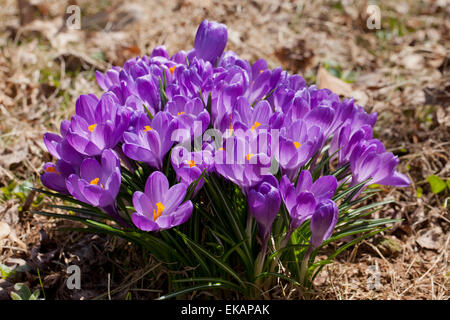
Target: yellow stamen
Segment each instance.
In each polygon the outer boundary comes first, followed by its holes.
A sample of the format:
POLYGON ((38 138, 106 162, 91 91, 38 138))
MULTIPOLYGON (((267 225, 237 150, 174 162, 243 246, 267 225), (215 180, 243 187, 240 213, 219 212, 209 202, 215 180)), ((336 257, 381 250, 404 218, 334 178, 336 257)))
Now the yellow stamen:
POLYGON ((249 162, 250 160, 254 155, 253 153, 248 153, 250 154, 247 154, 246 158, 249 162))
POLYGON ((151 127, 147 125, 148 126, 144 126, 145 129, 143 130, 146 132, 150 130, 152 130, 152 128, 151 127))
POLYGON ((225 151, 225 148, 222 147, 217 150, 221 151, 225 151))
POLYGON ((262 124, 256 121, 255 122, 251 128, 251 132, 252 132, 258 127, 262 124))
POLYGON ((161 216, 163 211, 165 207, 164 206, 161 202, 157 202, 159 203, 156 203, 157 209, 155 210, 154 208, 153 213, 153 218, 155 222, 160 216, 161 216))
POLYGON ((178 116, 186 113, 183 111, 182 112, 178 112, 177 114, 178 116))
POLYGON ((187 162, 190 168, 194 167, 195 165, 196 167, 196 164, 194 160, 190 160, 187 162))
POLYGON ((96 178, 92 180, 91 180, 90 184, 97 185, 98 185, 99 179, 100 178, 96 178))
POLYGON ((295 141, 294 144, 297 149, 302 145, 300 143, 295 141))
POLYGON ((260 70, 259 73, 261 73, 265 70, 260 70))
POLYGON ((174 71, 176 68, 175 66, 171 67, 170 66, 169 70, 171 74, 172 75, 173 75, 174 71))
POLYGON ((93 124, 89 126, 88 129, 90 132, 94 132, 93 131, 97 125, 98 124, 93 124))
POLYGON ((233 128, 233 125, 234 124, 230 123, 229 129, 231 132, 232 135, 234 130, 233 128))

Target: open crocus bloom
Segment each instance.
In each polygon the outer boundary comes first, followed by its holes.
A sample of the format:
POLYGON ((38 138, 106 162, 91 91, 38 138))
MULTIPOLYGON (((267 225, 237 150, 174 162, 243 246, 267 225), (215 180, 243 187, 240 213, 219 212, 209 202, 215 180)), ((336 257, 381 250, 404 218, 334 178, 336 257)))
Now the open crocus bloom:
POLYGON ((67 194, 69 193, 66 186, 66 180, 70 175, 75 173, 76 171, 73 166, 69 163, 63 160, 57 160, 56 164, 50 163, 46 163, 43 168, 45 172, 41 176, 41 180, 42 184, 48 188, 63 194, 67 194))
POLYGON ((335 193, 337 186, 337 179, 333 176, 322 176, 313 183, 311 174, 308 170, 304 170, 300 173, 296 188, 286 175, 282 177, 280 184, 280 189, 282 197, 291 218, 291 224, 290 229, 296 229, 315 212, 317 205, 325 200, 329 200, 335 193))
POLYGON ((155 171, 149 177, 146 183, 144 192, 137 191, 133 195, 133 204, 136 211, 132 216, 133 223, 140 229, 146 231, 155 231, 168 229, 184 223, 192 215, 193 206, 191 201, 187 201, 181 204, 185 197, 187 188, 184 183, 177 184, 169 188, 169 184, 165 175, 159 171, 155 171))
POLYGON ((71 174, 66 181, 66 185, 69 192, 72 196, 81 201, 101 208, 104 208, 115 204, 115 199, 119 191, 121 183, 120 160, 114 151, 107 149, 101 154, 101 164, 95 158, 88 158, 83 161, 80 168, 80 174, 71 174))
POLYGON ((172 146, 174 142, 172 139, 172 134, 175 129, 178 128, 178 120, 172 116, 169 112, 159 112, 151 121, 147 114, 142 114, 138 120, 134 130, 124 133, 123 137, 124 141, 122 148, 125 155, 133 160, 142 161, 154 168, 161 169, 163 164, 163 159, 172 146))
POLYGON ((128 127, 130 116, 128 109, 122 109, 115 94, 110 92, 106 92, 99 101, 93 94, 80 96, 76 103, 76 114, 72 117, 69 129, 67 135, 67 139, 71 146, 80 153, 85 155, 92 156, 101 154, 103 150, 115 147, 121 138, 123 133, 128 127))

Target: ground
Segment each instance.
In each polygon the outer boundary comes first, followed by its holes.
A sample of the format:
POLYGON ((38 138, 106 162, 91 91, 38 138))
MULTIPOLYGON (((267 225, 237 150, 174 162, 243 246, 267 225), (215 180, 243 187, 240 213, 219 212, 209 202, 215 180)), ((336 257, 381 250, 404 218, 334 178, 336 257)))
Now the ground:
MULTIPOLYGON (((61 120, 69 118, 74 112, 75 99, 81 94, 101 92, 95 81, 94 72, 122 62, 137 55, 149 54, 154 46, 164 44, 171 53, 192 47, 196 28, 204 18, 225 23, 229 29, 229 49, 252 61, 265 57, 272 68, 279 66, 304 76, 308 83, 330 88, 345 97, 352 97, 369 112, 375 111, 379 114, 374 134, 401 159, 399 170, 410 177, 412 184, 407 188, 385 188, 378 200, 393 198, 395 202, 384 207, 377 215, 404 219, 378 237, 364 242, 338 257, 335 263, 326 267, 315 281, 312 299, 449 299, 450 184, 450 3, 446 0, 398 1, 257 1, 131 0, 122 5, 120 1, 0 0, 0 263, 10 267, 21 266, 27 270, 0 282, 0 299, 7 299, 14 282, 23 282, 33 289, 39 289, 46 299, 140 299, 157 297, 164 289, 165 275, 157 262, 144 258, 141 251, 123 240, 59 229, 75 226, 71 223, 29 214, 30 208, 45 208, 50 202, 25 187, 37 185, 43 162, 51 159, 43 144, 42 135, 47 131, 57 132, 61 120), (70 290, 66 288, 67 268, 71 264, 81 265, 82 290, 70 290), (81 30, 68 29, 64 24, 72 12, 65 13, 69 4, 81 7, 81 30), (430 188, 431 175, 449 184, 441 191, 430 188), (376 13, 379 8, 380 26, 376 29, 376 13)), ((296 294, 280 291, 271 298, 295 298, 296 294)), ((196 297, 207 297, 207 293, 199 293, 196 297)))

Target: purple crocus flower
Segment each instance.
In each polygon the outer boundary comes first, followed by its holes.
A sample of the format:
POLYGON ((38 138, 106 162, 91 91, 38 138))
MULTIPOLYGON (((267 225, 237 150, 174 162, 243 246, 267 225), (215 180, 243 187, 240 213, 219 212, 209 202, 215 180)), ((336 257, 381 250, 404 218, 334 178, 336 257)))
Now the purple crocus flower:
POLYGON ((331 235, 338 220, 338 208, 335 202, 331 200, 323 200, 317 207, 311 218, 310 229, 311 227, 311 235, 310 244, 316 248, 320 246, 322 242, 330 238, 331 235))
POLYGON ((159 84, 157 76, 152 75, 149 75, 138 78, 136 81, 136 87, 139 95, 141 99, 145 102, 147 107, 153 115, 157 112, 161 110, 161 101, 159 84))
POLYGON ((119 75, 121 68, 115 66, 110 69, 104 73, 100 72, 101 71, 96 71, 95 76, 96 76, 96 80, 99 85, 104 91, 108 91, 110 87, 111 87, 115 85, 119 85, 120 83, 119 75))
POLYGON ((119 103, 115 95, 110 92, 106 92, 99 101, 93 94, 80 96, 76 103, 76 113, 72 118, 66 138, 70 144, 75 150, 84 155, 93 156, 101 154, 103 150, 107 149, 114 148, 122 137, 123 132, 128 128, 130 117, 128 110, 120 107, 119 103))
POLYGON ((175 117, 177 117, 179 120, 180 127, 190 130, 192 139, 198 136, 196 135, 200 135, 209 127, 210 117, 208 111, 204 107, 202 102, 200 98, 196 98, 189 100, 182 96, 178 95, 173 98, 173 100, 169 101, 166 106, 166 110, 175 117), (196 123, 194 122, 198 122, 201 126, 198 131, 199 132, 194 132, 195 127, 196 123))
POLYGON ((213 21, 204 20, 200 25, 197 31, 194 44, 195 50, 195 55, 199 58, 208 61, 214 65, 222 54, 226 46, 228 39, 228 35, 226 26, 217 22, 213 21))
POLYGON ((285 175, 286 173, 290 179, 294 179, 298 172, 299 168, 309 161, 314 154, 319 150, 323 142, 323 131, 317 126, 308 127, 305 121, 301 120, 297 120, 287 127, 281 128, 279 143, 279 151, 275 155, 285 175))
POLYGON ((73 166, 69 163, 63 160, 57 160, 56 164, 50 163, 45 163, 43 167, 44 171, 40 178, 43 185, 48 188, 63 194, 69 194, 66 185, 66 179, 72 174, 77 173, 73 166))
POLYGON ((70 122, 66 120, 63 120, 60 126, 60 130, 61 136, 54 133, 49 132, 45 133, 43 139, 46 146, 50 154, 57 159, 61 159, 75 166, 79 166, 85 156, 77 152, 67 141, 66 136, 70 126, 70 122))
POLYGON ((234 136, 224 139, 223 147, 216 151, 214 157, 215 168, 216 172, 225 178, 242 187, 245 192, 248 188, 257 185, 269 171, 271 163, 271 159, 268 155, 269 150, 266 147, 271 144, 266 142, 262 144, 258 141, 263 135, 247 138, 239 134, 234 136))
POLYGON ((169 184, 165 175, 158 171, 154 171, 148 178, 143 192, 138 191, 133 194, 133 204, 136 211, 132 216, 133 223, 140 229, 144 231, 156 231, 168 229, 179 225, 187 221, 191 215, 193 210, 193 206, 190 200, 182 203, 186 194, 187 187, 184 183, 177 184, 169 188, 169 184))
MULTIPOLYGON (((190 152, 183 146, 174 147, 171 153, 171 160, 172 166, 176 172, 177 180, 182 183, 186 184, 187 187, 197 180, 201 175, 204 170, 209 173, 212 169, 213 159, 212 153, 206 149, 200 151, 190 152)), ((195 190, 194 195, 200 190, 204 183, 204 179, 201 179, 198 184, 195 190)))
POLYGON ((296 188, 294 185, 285 174, 280 181, 280 190, 282 197, 291 219, 291 223, 290 230, 292 231, 299 227, 305 220, 309 219, 314 212, 318 204, 325 200, 331 199, 337 188, 337 179, 333 176, 325 176, 321 177, 314 182, 312 181, 312 177, 310 172, 304 169, 299 175, 296 188))
POLYGON ((367 183, 404 187, 409 186, 410 182, 409 178, 405 175, 396 171, 395 169, 399 162, 399 159, 390 152, 386 152, 382 143, 376 139, 365 141, 361 141, 360 144, 354 147, 350 160, 350 167, 352 174, 352 179, 351 186, 358 184, 370 178, 372 179, 367 183))
POLYGON ((71 174, 66 181, 66 185, 69 193, 77 199, 81 201, 97 207, 106 208, 114 205, 115 201, 120 188, 121 182, 120 162, 116 153, 109 149, 107 149, 102 152, 100 164, 95 158, 88 158, 83 161, 81 165, 79 174, 71 174))
POLYGON ((130 158, 137 161, 142 161, 154 168, 161 169, 163 165, 163 159, 172 146, 174 142, 172 139, 172 134, 178 127, 178 120, 172 116, 169 112, 161 111, 156 114, 152 120, 150 120, 147 114, 141 114, 133 131, 124 133, 123 138, 124 142, 122 148, 125 155, 130 158))
POLYGON ((273 113, 271 107, 267 101, 261 101, 257 103, 253 107, 249 104, 248 100, 244 98, 240 98, 232 115, 232 127, 236 130, 240 129, 245 131, 250 130, 250 132, 255 134, 262 129, 269 130, 270 120, 273 113))
POLYGON ((248 193, 248 204, 250 212, 252 213, 258 223, 258 227, 263 243, 266 242, 270 234, 272 226, 280 207, 281 201, 281 197, 277 179, 272 175, 265 175, 261 183, 255 187, 250 189, 248 193))

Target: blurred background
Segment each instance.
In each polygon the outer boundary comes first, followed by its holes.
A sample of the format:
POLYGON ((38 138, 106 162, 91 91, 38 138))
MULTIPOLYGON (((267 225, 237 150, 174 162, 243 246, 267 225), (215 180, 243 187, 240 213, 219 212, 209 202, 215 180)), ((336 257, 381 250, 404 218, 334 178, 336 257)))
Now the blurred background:
MULTIPOLYGON (((28 209, 45 207, 47 200, 26 188, 38 184, 43 162, 52 160, 41 139, 46 131, 59 132, 59 122, 73 115, 76 98, 81 94, 102 93, 95 81, 95 70, 105 70, 113 65, 121 65, 129 58, 150 53, 156 45, 166 45, 170 54, 192 48, 196 29, 203 19, 220 21, 228 26, 229 39, 227 48, 252 62, 264 57, 271 68, 280 66, 292 73, 300 73, 308 83, 331 89, 343 97, 352 97, 369 112, 379 113, 374 135, 386 144, 387 149, 401 158, 400 170, 412 179, 410 188, 386 188, 378 197, 397 200, 375 214, 404 220, 379 236, 342 254, 334 264, 328 265, 316 280, 314 299, 449 299, 450 183, 450 5, 449 0, 357 1, 278 1, 136 0, 122 1, 0 0, 0 264, 2 275, 0 282, 0 299, 8 299, 14 282, 24 282, 31 288, 41 288, 47 299, 129 298, 134 299, 154 298, 164 290, 166 275, 155 261, 144 259, 141 251, 123 240, 71 231, 57 232, 59 228, 74 227, 71 223, 31 215, 28 209), (82 287, 79 291, 66 289, 67 267, 71 264, 79 265, 82 272, 82 287)), ((206 297, 209 293, 199 292, 195 297, 206 297)))

